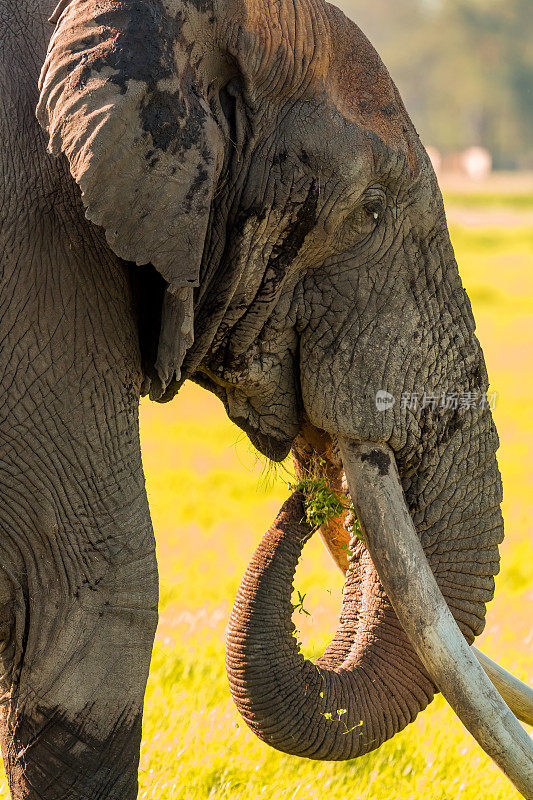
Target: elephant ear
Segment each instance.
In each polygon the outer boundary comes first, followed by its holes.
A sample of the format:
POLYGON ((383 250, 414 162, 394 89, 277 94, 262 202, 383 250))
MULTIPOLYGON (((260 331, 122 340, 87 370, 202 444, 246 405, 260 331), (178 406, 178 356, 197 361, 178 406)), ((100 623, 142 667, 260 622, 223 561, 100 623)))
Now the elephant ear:
MULTIPOLYGON (((237 75, 250 108, 263 108, 266 102, 290 104, 296 94, 303 94, 327 72, 328 26, 324 8, 310 0, 278 0, 96 0, 61 0, 51 19, 56 25, 41 74, 37 118, 49 135, 49 152, 64 155, 81 190, 87 218, 104 228, 107 240, 117 256, 140 265, 151 263, 166 281, 157 354, 145 368, 152 383, 150 397, 165 400, 175 391, 186 351, 193 343, 193 287, 198 286, 212 198, 223 165, 226 146, 230 141, 233 160, 238 159, 238 148, 217 92, 237 75)), ((155 349, 149 340, 147 349, 152 355, 155 349)))
POLYGON ((179 371, 187 348, 192 344, 192 291, 198 284, 211 201, 223 160, 224 136, 212 115, 206 97, 207 82, 197 44, 179 38, 184 15, 169 16, 160 0, 62 0, 50 21, 57 23, 40 76, 37 118, 49 135, 49 150, 53 155, 65 154, 72 175, 80 187, 87 218, 104 228, 109 245, 119 257, 139 265, 151 263, 168 284, 162 310, 162 325, 156 367, 161 383, 159 395, 179 371))

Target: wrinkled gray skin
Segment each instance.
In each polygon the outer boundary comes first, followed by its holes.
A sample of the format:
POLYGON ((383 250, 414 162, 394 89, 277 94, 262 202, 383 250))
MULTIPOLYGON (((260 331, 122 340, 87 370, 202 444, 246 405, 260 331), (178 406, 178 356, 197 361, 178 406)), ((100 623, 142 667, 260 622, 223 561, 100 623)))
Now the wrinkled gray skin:
MULTIPOLYGON (((1 0, 0 5, 1 255, 0 331, 3 409, 0 426, 1 520, 2 744, 13 798, 135 798, 142 703, 157 615, 157 569, 138 438, 138 404, 141 390, 160 400, 169 400, 188 377, 220 396, 230 416, 267 457, 283 459, 305 422, 326 434, 388 442, 394 450, 412 516, 444 595, 469 642, 482 630, 502 537, 500 480, 495 458, 497 436, 487 408, 405 410, 399 401, 402 393, 484 392, 487 378, 469 303, 460 282, 434 174, 386 70, 357 27, 319 0, 280 3, 78 0, 59 7, 57 29, 43 73, 37 125, 38 81, 53 27, 47 20, 54 4, 45 0, 1 0), (392 410, 378 413, 373 400, 379 388, 398 398, 392 410)), ((377 592, 376 613, 389 601, 377 592)))

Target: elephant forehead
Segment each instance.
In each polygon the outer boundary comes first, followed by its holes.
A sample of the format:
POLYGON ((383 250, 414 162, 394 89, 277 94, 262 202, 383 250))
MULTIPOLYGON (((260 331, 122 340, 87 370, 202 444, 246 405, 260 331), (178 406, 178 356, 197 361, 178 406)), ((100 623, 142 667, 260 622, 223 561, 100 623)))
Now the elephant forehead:
POLYGON ((331 50, 329 70, 326 80, 338 108, 345 117, 358 123, 362 128, 375 134, 391 148, 399 150, 405 155, 413 177, 417 173, 418 167, 415 146, 417 135, 395 86, 379 55, 359 28, 335 7, 329 6, 329 19, 331 50))

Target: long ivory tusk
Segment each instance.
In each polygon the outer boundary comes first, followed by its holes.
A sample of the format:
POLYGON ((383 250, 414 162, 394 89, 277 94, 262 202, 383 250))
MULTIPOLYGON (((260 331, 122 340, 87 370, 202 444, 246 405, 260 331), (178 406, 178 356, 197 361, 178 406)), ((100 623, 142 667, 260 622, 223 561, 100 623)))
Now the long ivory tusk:
MULTIPOLYGON (((527 684, 516 677, 475 647, 471 646, 472 651, 489 678, 508 706, 518 719, 527 724, 533 726, 533 689, 527 684)), ((326 526, 320 531, 322 538, 334 562, 345 576, 348 563, 346 549, 350 540, 350 534, 338 525, 334 532, 334 539, 332 539, 331 532, 326 526)))
POLYGON ((339 438, 339 444, 352 501, 364 532, 369 553, 400 622, 433 680, 466 727, 527 800, 533 800, 533 743, 485 674, 460 631, 438 587, 419 540, 405 502, 393 453, 387 445, 355 442, 339 438))
POLYGON ((533 725, 533 689, 527 684, 516 677, 475 647, 470 647, 489 678, 504 700, 518 719, 529 725, 533 725))

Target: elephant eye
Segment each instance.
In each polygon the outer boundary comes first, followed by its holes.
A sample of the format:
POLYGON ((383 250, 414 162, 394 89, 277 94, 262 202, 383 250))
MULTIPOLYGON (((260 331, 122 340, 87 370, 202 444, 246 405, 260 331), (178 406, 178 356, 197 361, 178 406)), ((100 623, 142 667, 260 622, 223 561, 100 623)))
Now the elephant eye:
POLYGON ((379 186, 374 186, 368 188, 359 195, 352 209, 340 226, 337 236, 337 246, 342 249, 352 247, 356 244, 358 245, 369 237, 373 237, 375 231, 381 229, 381 221, 384 217, 388 205, 386 192, 379 186))
POLYGON ((365 204, 365 211, 377 221, 379 217, 383 210, 383 206, 378 203, 374 202, 365 204))
POLYGON ((363 206, 366 213, 376 222, 384 212, 386 205, 386 197, 384 192, 379 188, 371 188, 365 192, 363 200, 363 206))

